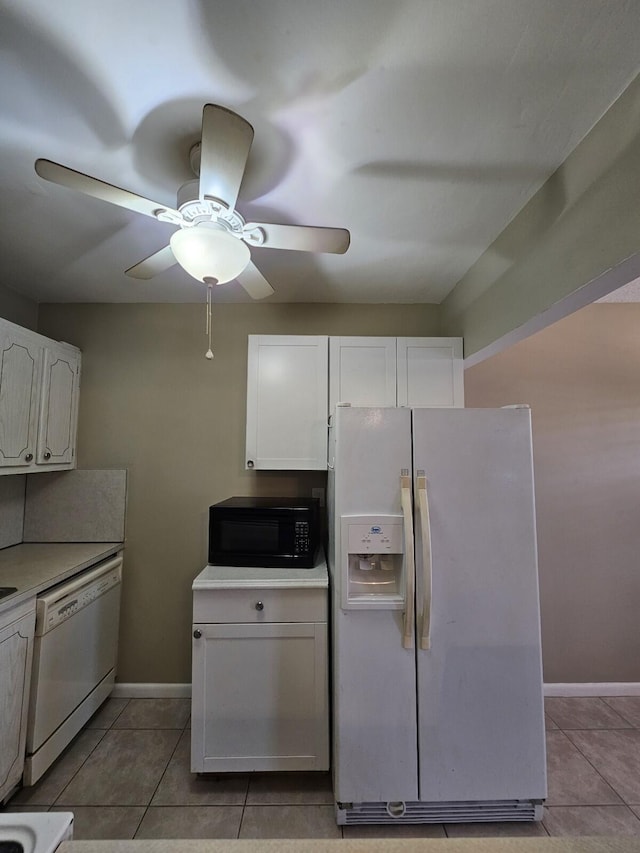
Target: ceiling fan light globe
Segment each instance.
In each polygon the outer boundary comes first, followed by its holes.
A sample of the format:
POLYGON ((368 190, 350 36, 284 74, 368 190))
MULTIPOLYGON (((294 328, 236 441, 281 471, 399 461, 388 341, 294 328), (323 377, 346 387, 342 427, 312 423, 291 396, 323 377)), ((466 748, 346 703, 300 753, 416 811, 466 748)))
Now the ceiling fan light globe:
POLYGON ((197 226, 178 230, 170 237, 170 246, 176 260, 189 275, 204 283, 206 279, 216 278, 218 284, 223 284, 236 278, 246 267, 250 259, 250 250, 244 242, 219 226, 212 226, 206 223, 197 226))

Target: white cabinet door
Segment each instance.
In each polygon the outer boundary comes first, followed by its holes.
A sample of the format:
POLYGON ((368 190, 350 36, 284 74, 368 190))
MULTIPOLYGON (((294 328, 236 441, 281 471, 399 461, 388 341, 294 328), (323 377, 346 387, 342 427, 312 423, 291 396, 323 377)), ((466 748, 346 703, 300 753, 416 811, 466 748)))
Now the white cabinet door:
POLYGON ((324 336, 250 336, 248 350, 246 467, 250 469, 295 470, 326 469, 327 449, 328 337, 324 336))
POLYGON ((464 407, 463 361, 463 343, 461 338, 431 337, 397 338, 397 361, 398 383, 397 405, 404 407, 464 407))
POLYGON ((70 468, 75 462, 75 448, 80 368, 80 354, 70 348, 53 344, 44 348, 42 391, 38 435, 36 462, 40 466, 58 466, 65 463, 70 468))
POLYGON ((0 803, 19 782, 22 776, 24 761, 29 689, 30 685, 35 619, 35 602, 0 616, 0 803))
POLYGON ((192 696, 192 772, 248 771, 325 770, 329 767, 328 731, 327 623, 283 623, 237 624, 194 624, 192 696))
POLYGON ((0 474, 35 472, 39 470, 63 470, 75 467, 75 453, 81 352, 71 345, 56 342, 36 333, 0 319, 0 474))
POLYGON ((33 462, 36 451, 36 439, 42 348, 38 338, 9 324, 0 324, 0 467, 15 467, 28 468, 33 462))
POLYGON ((331 337, 329 345, 330 386, 329 413, 333 413, 338 402, 362 406, 396 406, 396 339, 392 337, 331 337))

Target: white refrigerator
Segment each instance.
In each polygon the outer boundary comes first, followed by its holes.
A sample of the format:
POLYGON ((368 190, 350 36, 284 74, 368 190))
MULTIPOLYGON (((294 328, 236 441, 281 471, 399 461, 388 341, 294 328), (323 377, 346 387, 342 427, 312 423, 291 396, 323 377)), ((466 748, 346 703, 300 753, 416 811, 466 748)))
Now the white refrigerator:
POLYGON ((329 560, 332 587, 333 763, 337 823, 366 823, 519 820, 540 820, 546 792, 546 772, 535 514, 530 410, 525 406, 496 409, 432 408, 432 409, 337 407, 330 425, 329 484, 329 560))

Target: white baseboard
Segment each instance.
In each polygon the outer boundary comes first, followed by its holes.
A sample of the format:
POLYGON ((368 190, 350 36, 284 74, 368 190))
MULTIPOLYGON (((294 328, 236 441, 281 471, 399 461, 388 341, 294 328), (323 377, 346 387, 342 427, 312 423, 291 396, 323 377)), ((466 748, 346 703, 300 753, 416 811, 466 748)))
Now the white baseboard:
POLYGON ((171 683, 121 683, 117 682, 111 695, 117 698, 191 698, 191 684, 171 683))
POLYGON ((640 696, 640 683, 628 682, 617 683, 544 683, 544 696, 549 697, 587 697, 610 696, 640 696))
MULTIPOLYGON (((586 697, 609 696, 640 696, 640 682, 608 682, 603 683, 544 683, 544 695, 550 697, 586 697)), ((191 694, 191 684, 173 683, 116 683, 112 695, 118 698, 189 698, 191 694)))

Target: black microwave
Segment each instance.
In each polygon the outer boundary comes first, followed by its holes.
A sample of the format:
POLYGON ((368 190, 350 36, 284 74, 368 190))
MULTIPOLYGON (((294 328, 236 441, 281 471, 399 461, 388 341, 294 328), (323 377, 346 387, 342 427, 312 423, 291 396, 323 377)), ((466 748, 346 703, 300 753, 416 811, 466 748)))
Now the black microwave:
POLYGON ((311 568, 315 565, 320 543, 319 501, 315 499, 292 498, 244 497, 232 497, 209 507, 209 564, 216 565, 278 568, 311 568))

